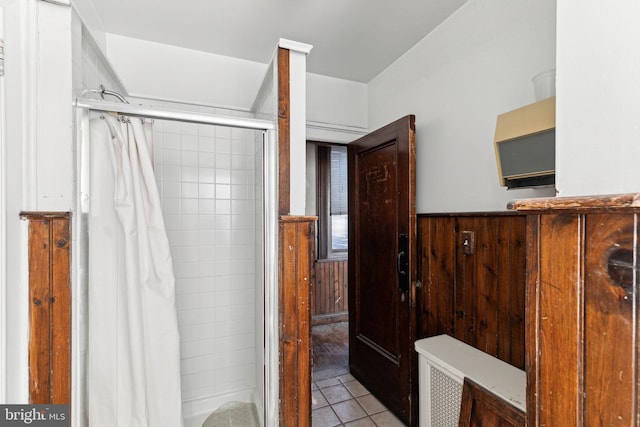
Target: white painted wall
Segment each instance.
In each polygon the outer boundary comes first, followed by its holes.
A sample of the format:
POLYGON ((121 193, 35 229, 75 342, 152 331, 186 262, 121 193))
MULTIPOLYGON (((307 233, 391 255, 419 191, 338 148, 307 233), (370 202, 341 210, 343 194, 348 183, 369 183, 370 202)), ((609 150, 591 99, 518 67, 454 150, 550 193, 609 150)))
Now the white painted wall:
POLYGON ((13 403, 24 403, 28 401, 28 326, 27 223, 19 219, 20 211, 70 211, 73 204, 72 112, 70 95, 72 90, 71 37, 71 8, 67 5, 59 5, 33 0, 1 0, 0 4, 4 9, 5 24, 6 80, 5 177, 8 183, 5 196, 6 240, 2 242, 6 247, 6 289, 2 289, 8 301, 24 301, 26 304, 9 304, 6 308, 6 322, 12 326, 6 329, 6 372, 2 373, 6 388, 5 401, 13 403))
MULTIPOLYGON (((145 98, 196 104, 243 111, 251 111, 267 72, 268 65, 162 44, 105 33, 91 3, 84 0, 76 0, 73 5, 86 26, 90 28, 90 33, 96 47, 104 53, 105 57, 101 59, 117 70, 121 85, 129 95, 145 98)), ((365 134, 367 129, 367 84, 307 73, 305 81, 298 77, 292 84, 300 86, 305 84, 304 100, 297 101, 303 106, 296 109, 297 114, 306 115, 306 136, 311 139, 332 142, 349 142, 365 134)), ((294 42, 292 51, 296 52, 296 46, 310 46, 294 42)), ((296 70, 296 76, 305 76, 296 70)))
POLYGON ((140 97, 198 104, 249 111, 254 101, 267 70, 267 64, 238 59, 157 43, 130 38, 107 33, 107 57, 117 71, 130 95, 140 97))
MULTIPOLYGON (((6 286, 4 290, 7 301, 28 301, 27 268, 27 228, 25 223, 19 219, 19 214, 25 205, 25 181, 23 177, 23 143, 9 143, 9 141, 25 141, 33 137, 34 130, 32 110, 27 109, 30 96, 27 91, 27 81, 33 78, 33 59, 26 55, 26 44, 34 43, 34 39, 28 35, 35 24, 34 2, 3 1, 5 24, 5 78, 6 98, 5 123, 4 176, 10 185, 6 186, 5 201, 6 217, 6 241, 2 242, 8 250, 6 250, 6 286)), ((7 344, 5 363, 6 371, 1 373, 6 380, 5 401, 9 403, 26 403, 28 399, 28 304, 7 304, 5 318, 6 324, 4 330, 7 344)))
POLYGON ((367 133, 367 111, 368 85, 363 83, 345 80, 311 73, 307 73, 307 140, 337 143, 348 143, 367 133))
POLYGON ((633 0, 602 2, 571 0, 558 2, 558 25, 557 44, 558 56, 557 79, 557 142, 556 146, 557 184, 561 196, 570 196, 640 192, 640 169, 637 164, 640 156, 640 30, 637 19, 640 14, 640 3, 633 0))
POLYGON ((535 100, 531 79, 536 73, 555 67, 555 0, 471 0, 369 84, 368 105, 369 128, 375 129, 407 114, 416 114, 417 148, 417 212, 493 211, 504 210, 507 202, 513 199, 553 195, 554 189, 532 190, 506 190, 498 185, 498 176, 493 144, 496 118, 498 114, 529 104, 535 100))
MULTIPOLYGON (((6 179, 5 175, 6 163, 6 141, 5 136, 6 94, 4 74, 4 40, 5 36, 4 23, 4 11, 3 4, 0 4, 0 38, 3 44, 2 63, 2 71, 0 74, 0 243, 0 276, 0 375, 6 379, 6 352, 7 345, 6 336, 7 324, 6 309, 7 305, 6 296, 6 253, 7 249, 5 244, 6 238, 6 179)), ((0 402, 6 401, 6 383, 4 380, 0 385, 0 402)))
POLYGON ((367 94, 368 84, 340 79, 307 72, 307 121, 316 124, 327 124, 360 128, 367 128, 367 94))
POLYGON ((44 2, 38 2, 37 22, 38 28, 36 85, 35 90, 37 127, 33 145, 29 147, 28 170, 29 178, 35 182, 35 187, 29 203, 35 211, 70 211, 74 202, 73 190, 74 172, 72 150, 73 133, 70 125, 72 121, 72 110, 69 97, 72 91, 71 8, 44 2), (61 45, 67 46, 67 49, 59 49, 61 45))
MULTIPOLYGON (((115 35, 92 30, 97 45, 105 51, 109 62, 116 69, 124 87, 131 96, 198 104, 244 111, 250 111, 267 72, 268 65, 260 63, 206 53, 188 49, 115 35)), ((348 142, 364 134, 367 127, 367 84, 307 73, 306 80, 295 79, 293 85, 306 85, 305 100, 298 101, 303 106, 296 109, 301 115, 306 113, 307 131, 310 138, 332 142, 348 142)), ((91 16, 91 10, 82 9, 85 15, 91 16)), ((295 43, 290 46, 307 46, 301 43, 295 43)), ((306 75, 295 70, 297 77, 306 75)), ((81 1, 77 6, 84 5, 81 1)))

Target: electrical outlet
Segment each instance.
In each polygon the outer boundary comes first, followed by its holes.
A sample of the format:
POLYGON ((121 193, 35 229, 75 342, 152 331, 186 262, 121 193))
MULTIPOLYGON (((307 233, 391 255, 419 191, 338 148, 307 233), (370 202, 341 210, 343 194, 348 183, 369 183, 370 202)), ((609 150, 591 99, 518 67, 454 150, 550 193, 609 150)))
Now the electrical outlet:
POLYGON ((462 231, 462 250, 463 254, 470 255, 474 253, 475 247, 475 233, 472 231, 462 231))

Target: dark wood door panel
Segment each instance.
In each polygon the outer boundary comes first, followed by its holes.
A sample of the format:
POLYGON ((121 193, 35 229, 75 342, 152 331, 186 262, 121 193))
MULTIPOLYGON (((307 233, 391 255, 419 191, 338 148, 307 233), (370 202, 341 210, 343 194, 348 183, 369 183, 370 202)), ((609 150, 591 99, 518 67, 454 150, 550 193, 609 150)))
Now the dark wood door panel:
POLYGON ((417 385, 412 376, 417 364, 412 346, 415 339, 415 247, 416 243, 415 208, 415 141, 413 116, 408 116, 351 143, 348 149, 349 173, 349 355, 351 373, 383 403, 406 423, 412 426, 417 420, 417 408, 415 404, 417 385))
POLYGON ((359 218, 357 244, 372 256, 366 255, 359 261, 359 281, 357 303, 361 309, 356 311, 354 330, 361 343, 370 346, 373 351, 379 351, 395 359, 399 351, 397 339, 399 334, 397 321, 398 311, 398 302, 396 262, 397 251, 397 182, 395 170, 395 140, 384 146, 359 154, 358 167, 359 198, 355 201, 357 210, 362 213, 359 218))

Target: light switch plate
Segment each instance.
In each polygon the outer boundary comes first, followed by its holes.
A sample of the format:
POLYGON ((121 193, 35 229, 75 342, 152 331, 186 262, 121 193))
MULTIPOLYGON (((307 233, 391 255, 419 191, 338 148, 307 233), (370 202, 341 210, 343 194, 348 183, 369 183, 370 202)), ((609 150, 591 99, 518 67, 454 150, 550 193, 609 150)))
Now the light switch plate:
POLYGON ((462 231, 462 250, 464 254, 469 255, 473 254, 475 250, 475 233, 472 231, 462 231))

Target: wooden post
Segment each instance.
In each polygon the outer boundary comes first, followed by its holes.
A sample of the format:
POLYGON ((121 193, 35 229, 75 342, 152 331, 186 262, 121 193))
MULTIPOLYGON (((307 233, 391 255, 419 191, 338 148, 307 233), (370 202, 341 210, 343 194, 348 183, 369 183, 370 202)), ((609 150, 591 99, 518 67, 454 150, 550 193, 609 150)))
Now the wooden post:
POLYGON ((311 386, 310 287, 313 276, 313 265, 315 249, 314 238, 316 217, 281 217, 279 228, 279 275, 280 375, 280 425, 287 427, 307 427, 311 425, 311 386))
POLYGON ((29 313, 30 319, 29 366, 30 402, 34 404, 70 404, 71 357, 71 329, 70 252, 71 247, 70 236, 70 213, 53 213, 29 212, 21 214, 21 218, 29 220, 29 313))

